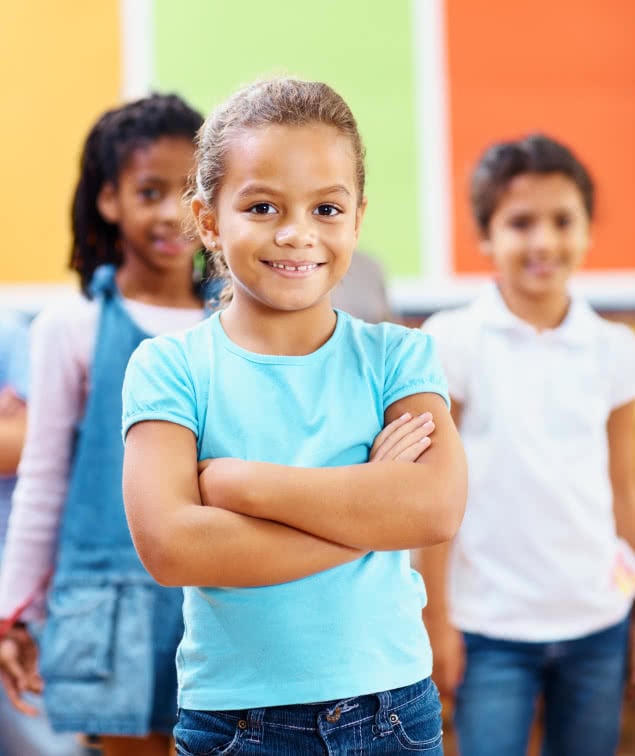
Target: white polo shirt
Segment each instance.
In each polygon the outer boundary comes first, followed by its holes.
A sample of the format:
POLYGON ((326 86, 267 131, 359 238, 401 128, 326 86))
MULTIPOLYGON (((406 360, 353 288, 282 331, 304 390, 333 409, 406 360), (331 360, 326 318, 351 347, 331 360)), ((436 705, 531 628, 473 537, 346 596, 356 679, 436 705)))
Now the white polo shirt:
POLYGON ((508 310, 496 287, 492 285, 470 306, 433 315, 422 327, 436 338, 452 397, 464 405, 460 429, 469 464, 469 490, 466 516, 452 548, 449 582, 451 619, 460 629, 493 637, 529 641, 551 641, 580 637, 619 622, 629 610, 632 597, 624 593, 613 575, 620 552, 627 546, 616 538, 608 464, 607 420, 612 410, 635 399, 635 334, 626 326, 601 319, 584 300, 573 299, 566 318, 558 328, 540 332, 508 310))

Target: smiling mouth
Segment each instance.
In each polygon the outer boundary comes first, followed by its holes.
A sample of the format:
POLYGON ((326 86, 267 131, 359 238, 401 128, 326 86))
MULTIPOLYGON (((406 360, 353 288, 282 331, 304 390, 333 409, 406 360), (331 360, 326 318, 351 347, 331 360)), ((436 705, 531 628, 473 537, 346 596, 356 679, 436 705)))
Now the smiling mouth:
POLYGON ((157 249, 165 253, 172 254, 177 254, 187 249, 190 245, 187 239, 181 236, 175 237, 155 237, 153 241, 154 244, 157 249))
POLYGON ((285 278, 303 278, 312 274, 319 268, 326 264, 321 262, 311 262, 307 260, 303 260, 300 262, 294 263, 289 260, 278 261, 274 260, 260 260, 263 264, 285 278))
POLYGON ((318 269, 318 268, 325 263, 305 262, 299 263, 294 265, 287 263, 263 260, 262 262, 271 268, 282 271, 292 273, 308 273, 318 269))

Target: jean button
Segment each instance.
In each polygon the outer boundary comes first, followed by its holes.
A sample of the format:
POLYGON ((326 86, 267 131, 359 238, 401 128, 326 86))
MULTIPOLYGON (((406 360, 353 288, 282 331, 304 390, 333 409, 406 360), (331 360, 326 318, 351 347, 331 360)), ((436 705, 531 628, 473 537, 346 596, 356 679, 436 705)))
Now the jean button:
POLYGON ((326 719, 329 723, 333 723, 338 721, 339 720, 341 715, 341 711, 339 707, 338 707, 331 713, 326 715, 326 719))
POLYGON ((242 730, 244 730, 247 728, 247 724, 246 720, 241 719, 238 723, 238 728, 242 730))
POLYGON ((392 725, 399 723, 399 718, 397 714, 393 713, 392 712, 389 716, 389 720, 392 725))

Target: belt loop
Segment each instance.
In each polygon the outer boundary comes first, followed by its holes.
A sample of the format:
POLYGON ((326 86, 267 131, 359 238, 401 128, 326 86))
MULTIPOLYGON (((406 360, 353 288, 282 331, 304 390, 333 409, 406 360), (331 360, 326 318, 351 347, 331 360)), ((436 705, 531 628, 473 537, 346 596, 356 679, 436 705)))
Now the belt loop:
POLYGON ((377 729, 377 734, 381 737, 386 735, 392 732, 392 728, 388 716, 391 703, 391 694, 389 690, 387 691, 383 691, 376 694, 379 701, 379 707, 375 717, 375 725, 377 729))
POLYGON ((265 708, 249 709, 247 716, 248 728, 246 740, 251 743, 257 744, 261 744, 263 739, 263 722, 265 714, 265 708))

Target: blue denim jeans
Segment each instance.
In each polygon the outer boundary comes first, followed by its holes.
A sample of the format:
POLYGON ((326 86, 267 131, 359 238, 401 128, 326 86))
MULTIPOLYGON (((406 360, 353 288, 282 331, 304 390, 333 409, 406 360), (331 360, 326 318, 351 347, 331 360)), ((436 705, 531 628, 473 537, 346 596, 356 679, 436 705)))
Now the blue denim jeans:
POLYGON ((439 696, 433 682, 428 678, 418 683, 389 691, 342 700, 314 704, 273 707, 238 711, 202 711, 180 710, 178 723, 174 731, 179 756, 203 756, 238 754, 246 756, 356 756, 381 754, 422 753, 428 756, 442 756, 443 752, 439 696))
POLYGON ((544 700, 544 731, 543 756, 610 756, 615 753, 619 738, 629 622, 629 618, 602 631, 577 639, 559 642, 537 643, 503 641, 469 633, 464 634, 467 656, 465 677, 456 694, 455 723, 462 756, 525 756, 537 699, 542 695, 544 700))

